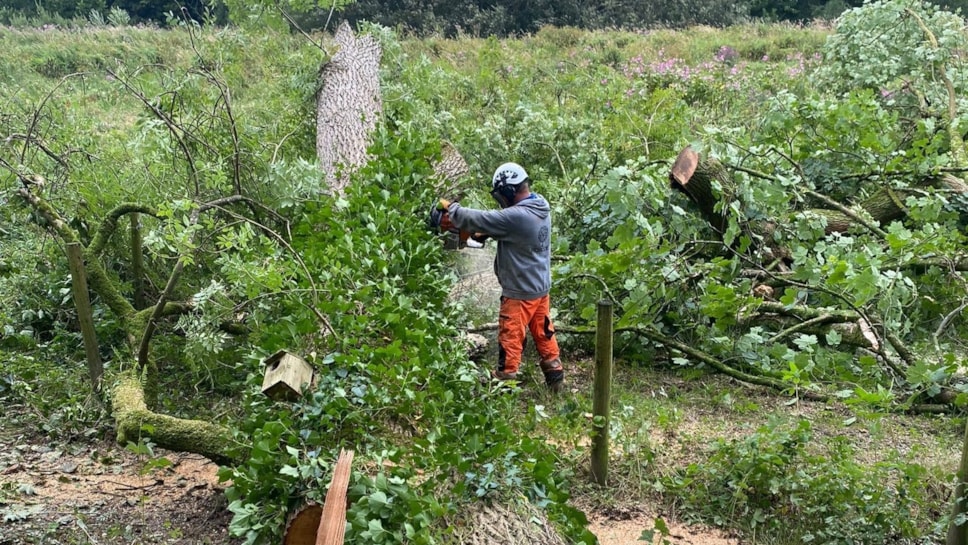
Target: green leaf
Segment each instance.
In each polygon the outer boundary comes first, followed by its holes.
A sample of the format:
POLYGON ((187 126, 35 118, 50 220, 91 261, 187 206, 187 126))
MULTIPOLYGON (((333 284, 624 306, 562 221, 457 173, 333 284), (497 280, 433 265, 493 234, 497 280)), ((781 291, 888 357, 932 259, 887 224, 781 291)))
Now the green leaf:
POLYGON ((783 295, 780 297, 779 301, 784 305, 788 307, 792 307, 796 304, 798 295, 798 291, 793 288, 786 288, 783 295))
POLYGON ((370 502, 375 504, 381 506, 385 505, 388 501, 386 493, 382 491, 376 491, 369 496, 370 502))

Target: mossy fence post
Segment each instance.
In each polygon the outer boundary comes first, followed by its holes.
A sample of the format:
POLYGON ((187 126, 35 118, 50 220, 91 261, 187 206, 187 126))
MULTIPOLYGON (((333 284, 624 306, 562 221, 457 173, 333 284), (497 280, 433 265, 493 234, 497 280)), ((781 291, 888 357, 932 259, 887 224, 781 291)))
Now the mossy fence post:
POLYGON ((591 464, 591 471, 594 481, 603 486, 607 484, 607 479, 609 443, 610 397, 612 376, 613 354, 613 309, 611 301, 603 300, 598 303, 595 361, 591 464))
POLYGON ((71 242, 66 245, 68 260, 72 281, 72 293, 78 315, 78 319, 83 339, 90 378, 94 392, 99 395, 101 391, 101 385, 103 373, 103 366, 99 353, 85 271, 81 244, 77 242, 71 242))

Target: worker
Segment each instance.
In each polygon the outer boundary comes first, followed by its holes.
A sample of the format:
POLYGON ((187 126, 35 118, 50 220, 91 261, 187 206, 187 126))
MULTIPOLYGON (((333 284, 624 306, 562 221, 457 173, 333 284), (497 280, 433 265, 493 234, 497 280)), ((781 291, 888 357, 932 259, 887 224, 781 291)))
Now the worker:
POLYGON ((473 233, 474 240, 481 241, 492 238, 498 242, 494 270, 502 290, 499 315, 499 360, 491 376, 499 380, 517 380, 528 330, 535 341, 547 387, 553 392, 560 392, 563 386, 564 373, 550 313, 551 261, 551 209, 546 199, 531 191, 529 178, 524 168, 515 163, 504 163, 493 174, 491 195, 500 206, 500 210, 481 210, 464 207, 459 203, 440 198, 437 207, 458 230, 473 233))

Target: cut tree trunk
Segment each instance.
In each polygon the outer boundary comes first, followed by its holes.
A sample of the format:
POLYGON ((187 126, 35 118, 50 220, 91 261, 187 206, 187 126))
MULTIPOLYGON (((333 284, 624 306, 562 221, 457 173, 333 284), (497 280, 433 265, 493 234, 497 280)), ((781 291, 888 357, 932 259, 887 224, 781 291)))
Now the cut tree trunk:
POLYGON ((334 474, 323 506, 313 503, 307 505, 295 511, 286 529, 283 540, 283 545, 341 545, 344 541, 347 504, 347 495, 354 451, 341 450, 334 468, 334 474))
MULTIPOLYGON (((382 100, 379 76, 382 48, 372 36, 357 37, 347 22, 342 22, 333 39, 339 49, 321 69, 320 77, 321 83, 316 106, 317 121, 316 150, 320 166, 325 176, 327 185, 333 193, 342 192, 349 183, 352 173, 369 161, 366 151, 372 140, 371 134, 382 112, 382 100)), ((445 142, 441 150, 441 158, 433 163, 436 193, 454 198, 462 194, 456 183, 469 172, 468 164, 460 153, 452 144, 445 142)))
POLYGON ((731 187, 732 183, 725 168, 717 161, 702 159, 691 147, 687 147, 680 152, 670 174, 671 187, 684 193, 698 206, 703 217, 713 229, 720 233, 724 233, 726 226, 726 220, 723 214, 715 210, 716 205, 721 201, 722 189, 718 192, 713 188, 714 184, 718 184, 722 188, 731 187))
MULTIPOLYGON (((725 165, 718 161, 701 157, 688 145, 680 152, 669 174, 671 188, 685 194, 697 205, 704 220, 719 233, 725 233, 726 216, 716 209, 718 204, 730 202, 735 185, 725 165)), ((808 192, 833 208, 812 208, 797 212, 823 217, 826 222, 825 233, 846 232, 852 228, 862 226, 874 230, 906 216, 907 210, 904 204, 906 194, 903 190, 882 187, 854 207, 843 206, 822 195, 812 192, 808 192)), ((956 193, 968 193, 968 183, 954 176, 946 175, 940 178, 926 181, 924 187, 937 187, 956 193)), ((763 237, 767 240, 772 240, 772 231, 775 227, 776 222, 761 222, 750 226, 763 237)), ((787 222, 792 220, 792 216, 775 220, 787 222)))
POLYGON ((349 183, 351 173, 367 162, 366 150, 370 142, 370 135, 382 110, 379 76, 380 63, 382 52, 379 44, 372 36, 357 38, 345 20, 339 27, 335 35, 335 41, 339 49, 323 67, 321 73, 322 84, 317 97, 317 154, 328 185, 333 192, 342 192, 349 183))

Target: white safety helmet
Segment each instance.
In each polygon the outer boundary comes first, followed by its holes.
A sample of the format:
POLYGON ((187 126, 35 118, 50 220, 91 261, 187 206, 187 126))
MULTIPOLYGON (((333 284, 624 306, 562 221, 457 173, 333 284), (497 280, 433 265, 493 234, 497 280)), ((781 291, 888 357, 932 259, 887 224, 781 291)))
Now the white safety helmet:
POLYGON ((492 187, 491 194, 503 209, 514 204, 514 197, 520 184, 524 183, 529 181, 528 175, 522 166, 512 162, 508 162, 503 164, 496 169, 492 179, 492 187))

